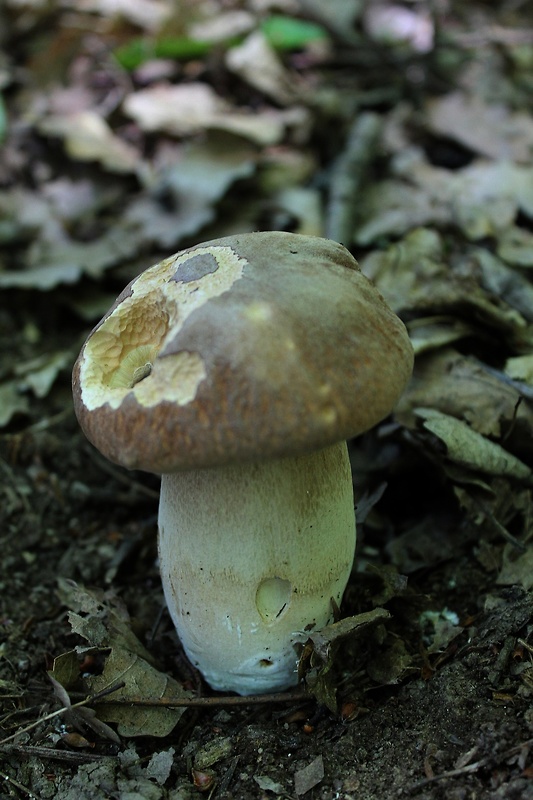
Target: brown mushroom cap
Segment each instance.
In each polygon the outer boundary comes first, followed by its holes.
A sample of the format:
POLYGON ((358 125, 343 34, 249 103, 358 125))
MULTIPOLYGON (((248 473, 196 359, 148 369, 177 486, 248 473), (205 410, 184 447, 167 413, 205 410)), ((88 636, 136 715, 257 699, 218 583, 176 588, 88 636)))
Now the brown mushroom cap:
POLYGON ((160 473, 302 454, 353 437, 372 427, 392 410, 412 372, 413 353, 404 325, 389 308, 346 249, 331 240, 280 232, 263 232, 218 239, 184 250, 153 266, 131 282, 85 342, 73 371, 73 387, 76 415, 88 439, 110 460, 130 468, 160 473))

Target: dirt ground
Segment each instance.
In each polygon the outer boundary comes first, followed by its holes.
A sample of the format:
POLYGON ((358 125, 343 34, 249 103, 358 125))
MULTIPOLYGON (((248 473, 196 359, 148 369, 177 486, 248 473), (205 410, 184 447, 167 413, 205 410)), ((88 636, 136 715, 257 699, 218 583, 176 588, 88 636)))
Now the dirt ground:
MULTIPOLYGON (((102 154, 65 148, 38 122, 44 100, 57 90, 57 75, 41 73, 40 43, 54 44, 58 63, 68 62, 62 87, 96 94, 121 81, 102 72, 102 54, 88 46, 76 64, 69 42, 81 25, 76 3, 50 4, 48 11, 12 2, 0 14, 10 34, 3 42, 4 101, 7 120, 1 176, 0 351, 0 798, 155 800, 293 798, 313 800, 504 800, 533 798, 533 566, 531 542, 532 369, 516 358, 533 358, 530 266, 533 206, 517 176, 529 174, 533 135, 521 116, 532 97, 533 17, 518 3, 476 5, 468 18, 452 4, 399 4, 427 14, 441 33, 440 45, 390 55, 389 42, 370 66, 382 73, 361 83, 351 99, 385 127, 383 150, 370 153, 362 130, 357 128, 358 157, 344 148, 353 121, 349 113, 313 108, 312 133, 305 142, 274 142, 266 155, 255 140, 262 161, 305 149, 314 166, 296 180, 324 197, 341 153, 353 167, 349 192, 368 186, 359 169, 362 158, 380 189, 353 223, 351 248, 392 306, 406 321, 418 355, 414 380, 395 416, 350 444, 358 522, 356 565, 340 611, 346 626, 323 662, 314 653, 304 662, 305 687, 265 703, 256 698, 241 700, 212 692, 186 662, 164 605, 157 563, 158 478, 111 465, 83 438, 72 409, 70 371, 86 334, 133 274, 178 247, 166 241, 167 194, 162 202, 160 239, 138 224, 133 258, 123 240, 114 259, 92 272, 59 247, 100 243, 114 225, 123 237, 122 205, 141 198, 152 215, 153 184, 124 169, 117 178, 102 154), (458 88, 477 92, 479 137, 490 117, 491 133, 480 146, 467 141, 473 123, 442 132, 424 102, 454 94, 458 88), (59 212, 60 234, 41 202, 80 182, 94 193, 90 202, 73 192, 86 215, 82 221, 59 212), (129 714, 109 694, 70 708, 98 690, 101 674, 112 682, 136 680, 141 712, 129 714), (410 200, 383 207, 393 182, 397 191, 406 157, 410 159, 410 200), (487 170, 500 169, 488 197, 467 170, 487 170), (185 691, 190 704, 183 712, 157 706, 157 700, 185 691), (459 186, 457 198, 441 208, 438 199, 451 190, 442 175, 459 186), (460 199, 475 186, 480 193, 461 217, 460 199), (416 269, 403 272, 402 253, 415 253, 416 269), (111 665, 111 656, 129 658, 127 669, 111 665), (528 153, 507 155, 519 139, 528 153), (361 614, 374 614, 369 625, 356 625, 361 614), (323 135, 329 126, 340 129, 331 139, 323 135), (450 31, 459 38, 450 53, 450 31)), ((179 248, 246 225, 301 230, 314 216, 294 211, 285 194, 273 195, 238 163, 230 191, 204 197, 204 207, 217 209, 179 237, 179 248)), ((305 62, 302 45, 285 65, 301 78, 321 74, 331 102, 360 67, 358 44, 345 41, 333 24, 343 55, 305 62)), ((260 113, 264 90, 232 85, 217 54, 190 64, 179 78, 199 78, 260 113)), ((158 146, 142 126, 110 116, 110 127, 149 164, 158 146)), ((100 36, 128 42, 138 20, 100 26, 100 36)), ((329 235, 346 229, 333 200, 329 204, 329 235)), ((366 42, 374 28, 354 11, 354 26, 366 42)), ((249 11, 254 3, 221 3, 217 11, 249 11)), ((285 111, 297 103, 279 94, 273 104, 285 111)), ((306 3, 303 19, 322 20, 306 3)), ((56 126, 62 103, 50 100, 56 126)), ((148 72, 131 80, 150 85, 148 72)), ((298 16, 289 2, 279 8, 298 16)))

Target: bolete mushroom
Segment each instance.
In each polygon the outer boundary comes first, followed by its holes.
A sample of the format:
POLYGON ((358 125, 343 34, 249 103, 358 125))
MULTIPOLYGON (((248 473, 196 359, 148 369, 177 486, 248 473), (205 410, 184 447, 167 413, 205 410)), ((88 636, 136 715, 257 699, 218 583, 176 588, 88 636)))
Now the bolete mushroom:
POLYGON ((298 652, 310 629, 327 624, 346 587, 353 561, 355 538, 352 480, 346 440, 372 427, 390 412, 411 374, 413 354, 406 330, 345 248, 330 240, 280 232, 263 232, 218 239, 186 249, 149 268, 129 284, 85 342, 73 371, 75 412, 87 437, 108 459, 126 467, 162 474, 159 514, 160 569, 167 605, 186 653, 213 688, 245 694, 278 691, 296 683, 298 652))

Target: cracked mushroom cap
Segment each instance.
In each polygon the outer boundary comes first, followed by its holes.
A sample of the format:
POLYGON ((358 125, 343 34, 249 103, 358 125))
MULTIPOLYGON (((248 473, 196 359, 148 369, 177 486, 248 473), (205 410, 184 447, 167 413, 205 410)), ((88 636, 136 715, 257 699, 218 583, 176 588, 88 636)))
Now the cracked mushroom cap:
POLYGON ((160 473, 303 454, 355 436, 375 425, 392 410, 412 372, 413 353, 404 325, 390 309, 344 247, 330 240, 281 232, 249 233, 215 240, 184 250, 149 268, 129 284, 85 342, 74 368, 73 389, 76 415, 87 437, 107 458, 126 467, 160 473))

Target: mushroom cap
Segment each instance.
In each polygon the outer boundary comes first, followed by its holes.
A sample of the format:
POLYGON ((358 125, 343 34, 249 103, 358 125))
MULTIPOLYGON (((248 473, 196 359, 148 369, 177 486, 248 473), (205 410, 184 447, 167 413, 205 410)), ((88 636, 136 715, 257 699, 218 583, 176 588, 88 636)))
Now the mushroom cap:
POLYGON ((86 340, 73 370, 74 409, 87 438, 110 460, 126 467, 161 473, 303 454, 361 434, 390 413, 412 373, 413 351, 405 328, 344 247, 330 240, 281 232, 260 232, 217 239, 183 250, 146 270, 128 285, 86 340))

